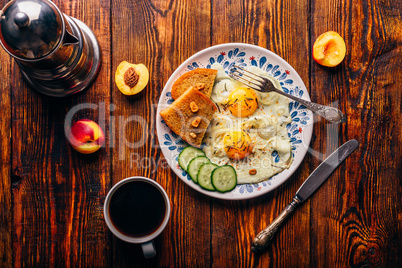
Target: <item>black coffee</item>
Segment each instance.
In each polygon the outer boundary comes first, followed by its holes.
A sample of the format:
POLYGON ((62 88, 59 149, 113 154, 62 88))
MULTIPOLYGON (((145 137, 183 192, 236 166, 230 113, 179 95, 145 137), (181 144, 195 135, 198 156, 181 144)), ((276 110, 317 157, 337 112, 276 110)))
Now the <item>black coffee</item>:
POLYGON ((143 181, 132 181, 123 185, 113 193, 109 206, 109 212, 111 221, 117 230, 125 235, 133 237, 143 237, 151 234, 159 228, 164 220, 166 209, 165 202, 162 194, 155 186, 143 181))

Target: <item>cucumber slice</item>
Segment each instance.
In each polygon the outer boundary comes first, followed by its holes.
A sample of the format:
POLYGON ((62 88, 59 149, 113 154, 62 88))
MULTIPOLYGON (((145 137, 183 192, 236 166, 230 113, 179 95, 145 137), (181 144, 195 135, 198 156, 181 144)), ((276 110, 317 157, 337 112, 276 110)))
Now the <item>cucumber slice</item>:
POLYGON ((215 190, 214 186, 212 184, 211 179, 211 175, 214 169, 218 167, 216 164, 210 163, 205 163, 207 164, 203 164, 199 169, 197 176, 198 184, 203 188, 207 190, 211 190, 211 191, 215 190))
POLYGON ((203 156, 199 156, 191 160, 188 166, 188 172, 190 176, 195 183, 198 183, 197 176, 199 169, 203 164, 210 163, 210 161, 207 157, 203 156))
POLYGON ((201 156, 205 156, 205 154, 202 150, 192 147, 193 146, 189 146, 185 148, 184 148, 182 152, 179 155, 178 162, 180 166, 183 170, 187 171, 188 163, 189 165, 190 161, 196 157, 201 156))
POLYGON ((220 192, 227 192, 233 190, 237 184, 237 175, 235 170, 232 166, 228 165, 224 165, 214 169, 211 175, 211 181, 216 190, 220 192))

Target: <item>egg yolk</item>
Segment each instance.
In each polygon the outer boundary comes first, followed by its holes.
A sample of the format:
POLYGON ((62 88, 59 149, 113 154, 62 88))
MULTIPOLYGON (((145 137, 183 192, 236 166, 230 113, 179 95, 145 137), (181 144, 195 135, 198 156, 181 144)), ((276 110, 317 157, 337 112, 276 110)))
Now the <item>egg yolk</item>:
POLYGON ((249 155, 252 150, 252 145, 251 140, 249 136, 246 132, 242 131, 234 131, 225 135, 223 142, 224 144, 224 149, 228 157, 235 160, 239 160, 244 158, 249 155))
POLYGON ((257 95, 252 89, 245 87, 239 87, 233 90, 229 96, 229 100, 227 104, 229 110, 234 116, 239 117, 246 117, 252 115, 258 107, 257 95))

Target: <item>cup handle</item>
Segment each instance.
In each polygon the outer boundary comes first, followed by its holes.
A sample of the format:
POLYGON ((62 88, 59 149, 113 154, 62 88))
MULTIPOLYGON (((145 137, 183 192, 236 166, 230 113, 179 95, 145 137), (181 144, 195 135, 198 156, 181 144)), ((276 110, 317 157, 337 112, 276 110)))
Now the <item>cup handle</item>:
POLYGON ((157 255, 156 254, 156 253, 153 241, 151 239, 151 241, 141 244, 143 253, 145 258, 151 258, 157 255))

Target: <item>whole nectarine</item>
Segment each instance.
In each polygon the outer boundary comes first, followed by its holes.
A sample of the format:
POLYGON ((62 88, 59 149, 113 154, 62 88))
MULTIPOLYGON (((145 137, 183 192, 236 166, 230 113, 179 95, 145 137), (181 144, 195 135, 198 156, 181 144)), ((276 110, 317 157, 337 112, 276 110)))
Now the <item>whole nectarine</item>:
POLYGON ((89 154, 95 152, 101 148, 105 141, 104 133, 102 129, 98 124, 91 120, 87 119, 81 119, 73 124, 68 134, 68 139, 73 148, 77 151, 84 154, 89 154))
POLYGON ((334 67, 341 63, 345 56, 346 52, 346 46, 343 38, 336 32, 332 31, 328 31, 320 35, 316 40, 313 46, 313 57, 316 62, 324 66, 330 67, 334 67))

